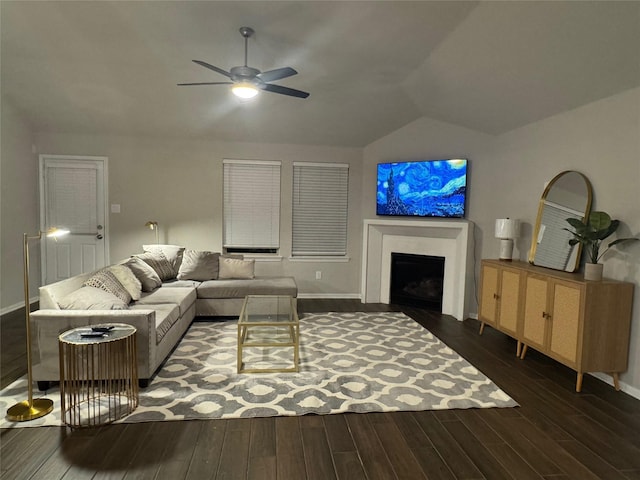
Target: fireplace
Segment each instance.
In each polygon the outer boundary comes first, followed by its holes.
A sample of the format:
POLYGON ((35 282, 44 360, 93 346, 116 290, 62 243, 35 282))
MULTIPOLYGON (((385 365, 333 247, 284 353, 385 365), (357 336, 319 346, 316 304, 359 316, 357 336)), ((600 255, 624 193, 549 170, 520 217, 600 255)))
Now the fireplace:
POLYGON ((472 240, 473 224, 467 220, 437 219, 403 220, 397 219, 366 219, 363 226, 362 270, 361 301, 365 303, 390 303, 391 259, 391 252, 445 257, 442 302, 441 312, 461 320, 468 317, 468 285, 473 285, 473 277, 472 240))
POLYGON ((395 304, 416 306, 442 313, 443 284, 445 265, 445 258, 440 256, 421 255, 391 252, 390 302, 395 304))

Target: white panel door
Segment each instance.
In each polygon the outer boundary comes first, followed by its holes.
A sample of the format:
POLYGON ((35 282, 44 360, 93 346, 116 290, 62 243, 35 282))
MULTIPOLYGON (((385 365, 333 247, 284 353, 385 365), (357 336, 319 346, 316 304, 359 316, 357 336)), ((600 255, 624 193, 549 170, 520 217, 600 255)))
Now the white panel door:
POLYGON ((108 264, 108 246, 106 207, 106 157, 87 157, 40 155, 41 181, 41 230, 45 231, 51 227, 63 227, 69 230, 71 234, 55 239, 42 237, 42 257, 43 283, 47 284, 82 273, 91 271, 108 264))

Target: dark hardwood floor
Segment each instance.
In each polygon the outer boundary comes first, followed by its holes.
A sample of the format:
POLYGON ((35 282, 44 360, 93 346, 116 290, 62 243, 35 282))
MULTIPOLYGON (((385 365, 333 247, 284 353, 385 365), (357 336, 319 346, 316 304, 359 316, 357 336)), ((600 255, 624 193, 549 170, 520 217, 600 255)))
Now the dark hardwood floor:
MULTIPOLYGON (((349 300, 299 300, 299 312, 400 310, 415 319, 486 374, 522 406, 508 409, 482 409, 244 419, 126 424, 76 431, 54 427, 5 429, 0 432, 1 479, 230 479, 345 480, 372 479, 535 479, 640 479, 640 402, 590 376, 585 376, 582 394, 575 393, 575 373, 532 350, 524 361, 515 358, 515 341, 489 328, 479 337, 477 320, 458 322, 451 318, 414 308, 366 304, 349 300)), ((3 318, 2 345, 2 381, 24 371, 24 356, 13 350, 19 339, 19 325, 6 331, 3 318)))

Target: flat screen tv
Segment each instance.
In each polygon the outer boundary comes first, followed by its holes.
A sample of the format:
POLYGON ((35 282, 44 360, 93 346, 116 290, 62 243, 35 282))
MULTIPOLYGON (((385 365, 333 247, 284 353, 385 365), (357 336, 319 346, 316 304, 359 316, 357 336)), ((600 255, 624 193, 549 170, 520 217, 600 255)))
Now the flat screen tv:
POLYGON ((463 218, 465 214, 467 167, 467 159, 448 159, 444 160, 413 161, 409 162, 383 163, 377 165, 377 215, 434 217, 449 218, 463 218))

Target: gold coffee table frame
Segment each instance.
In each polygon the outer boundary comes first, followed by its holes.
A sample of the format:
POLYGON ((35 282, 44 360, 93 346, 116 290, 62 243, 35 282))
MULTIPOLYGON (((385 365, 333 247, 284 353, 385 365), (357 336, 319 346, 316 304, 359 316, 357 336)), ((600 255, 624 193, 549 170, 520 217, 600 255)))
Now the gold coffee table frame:
POLYGON ((245 298, 238 322, 237 373, 258 373, 299 372, 299 320, 296 307, 296 300, 290 296, 266 295, 250 295, 245 298), (286 368, 250 368, 246 366, 243 357, 243 349, 255 347, 270 348, 292 347, 293 351, 293 366, 286 368), (275 331, 285 331, 284 336, 274 335, 275 331))
POLYGON ((131 413, 138 406, 138 386, 136 328, 126 324, 102 324, 76 328, 59 335, 60 386, 61 408, 63 420, 70 428, 91 427, 108 424, 131 413), (92 327, 114 327, 101 337, 86 337, 82 335, 92 332, 92 327))

